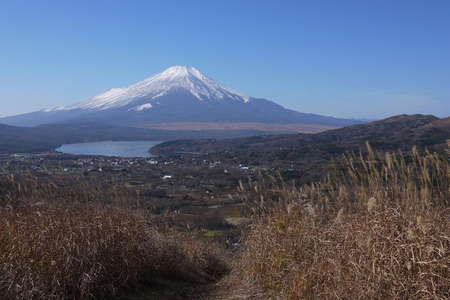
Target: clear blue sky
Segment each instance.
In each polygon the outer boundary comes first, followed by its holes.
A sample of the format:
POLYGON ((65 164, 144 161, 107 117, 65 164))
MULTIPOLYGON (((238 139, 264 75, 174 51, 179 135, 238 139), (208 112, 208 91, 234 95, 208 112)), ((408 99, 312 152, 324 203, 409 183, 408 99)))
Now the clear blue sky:
POLYGON ((268 98, 295 110, 345 117, 377 118, 400 113, 431 113, 441 116, 450 116, 450 0, 329 0, 292 1, 236 0, 123 1, 115 0, 40 1, 1 0, 0 8, 0 116, 14 114, 81 101, 113 87, 124 87, 155 74, 172 65, 188 65, 196 67, 209 76, 227 86, 250 96, 268 98))

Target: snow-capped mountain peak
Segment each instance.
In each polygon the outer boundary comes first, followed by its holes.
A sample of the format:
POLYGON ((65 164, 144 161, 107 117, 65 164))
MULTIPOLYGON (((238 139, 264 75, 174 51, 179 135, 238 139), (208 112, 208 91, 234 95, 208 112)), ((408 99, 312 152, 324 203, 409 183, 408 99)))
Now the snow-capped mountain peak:
POLYGON ((182 128, 190 124, 197 130, 202 129, 213 130, 212 123, 226 123, 225 128, 253 128, 257 130, 261 130, 260 124, 307 124, 340 126, 358 123, 352 120, 338 119, 312 114, 306 114, 287 109, 267 99, 249 98, 223 86, 205 75, 195 68, 184 66, 173 66, 158 74, 125 88, 115 88, 82 102, 69 106, 61 106, 39 111, 0 119, 0 123, 23 126, 34 126, 44 124, 67 122, 77 124, 91 121, 128 127, 151 128, 157 124, 169 129, 182 128), (251 127, 242 126, 245 123, 252 123, 251 127), (230 122, 236 124, 229 127, 230 122))
POLYGON ((131 110, 140 111, 138 101, 145 100, 147 105, 146 109, 156 104, 156 99, 174 91, 180 91, 188 92, 200 101, 206 102, 221 101, 236 101, 246 103, 250 100, 250 98, 230 89, 226 88, 209 78, 194 67, 182 66, 173 66, 158 74, 137 83, 126 88, 114 88, 107 91, 90 99, 71 106, 64 107, 57 110, 74 110, 78 109, 85 110, 99 110, 114 109, 127 106, 131 106, 136 102, 136 109, 131 108, 131 110))
POLYGON ((173 66, 167 69, 161 73, 153 77, 157 77, 162 80, 172 80, 176 78, 187 77, 192 76, 200 80, 207 80, 207 77, 200 72, 200 71, 193 67, 176 65, 178 66, 173 66))

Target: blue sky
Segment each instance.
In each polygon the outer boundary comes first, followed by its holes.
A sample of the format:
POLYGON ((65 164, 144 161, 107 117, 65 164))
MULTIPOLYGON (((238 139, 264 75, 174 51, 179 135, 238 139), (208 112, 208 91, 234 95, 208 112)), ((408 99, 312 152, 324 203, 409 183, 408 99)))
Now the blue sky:
POLYGON ((450 0, 350 0, 292 1, 236 0, 123 1, 115 0, 39 1, 1 0, 0 8, 0 115, 9 115, 81 101, 113 87, 124 87, 160 72, 173 65, 190 65, 199 69, 210 77, 229 87, 251 96, 270 99, 292 109, 342 117, 378 118, 401 113, 431 113, 442 117, 450 115, 450 0))

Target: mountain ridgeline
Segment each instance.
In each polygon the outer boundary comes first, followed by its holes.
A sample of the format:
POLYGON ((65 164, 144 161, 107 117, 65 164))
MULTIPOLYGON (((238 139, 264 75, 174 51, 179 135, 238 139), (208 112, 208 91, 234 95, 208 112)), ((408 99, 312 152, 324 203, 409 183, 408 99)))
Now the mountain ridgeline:
POLYGON ((181 152, 202 154, 213 153, 233 153, 251 157, 255 160, 272 155, 286 159, 320 159, 330 157, 350 151, 357 151, 364 149, 366 141, 379 150, 392 151, 399 149, 409 150, 414 146, 425 148, 444 149, 450 137, 450 117, 441 119, 430 115, 397 115, 383 120, 326 131, 314 134, 299 134, 258 136, 233 139, 219 140, 215 139, 171 141, 160 144, 153 148, 151 152, 168 155, 176 155, 181 152))

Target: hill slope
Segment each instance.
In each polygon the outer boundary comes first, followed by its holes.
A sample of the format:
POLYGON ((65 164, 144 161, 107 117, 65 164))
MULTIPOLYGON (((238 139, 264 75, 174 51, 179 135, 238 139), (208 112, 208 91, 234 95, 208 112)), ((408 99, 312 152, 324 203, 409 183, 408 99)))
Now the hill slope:
POLYGON ((441 119, 428 115, 399 115, 378 121, 331 130, 315 134, 276 135, 220 140, 211 139, 203 140, 171 141, 157 145, 152 149, 155 153, 166 154, 175 154, 179 152, 195 152, 203 154, 215 152, 256 153, 285 153, 287 158, 293 156, 299 156, 324 157, 360 149, 368 141, 372 146, 384 150, 409 149, 414 145, 426 147, 438 147, 450 139, 450 125, 449 118, 441 119))

